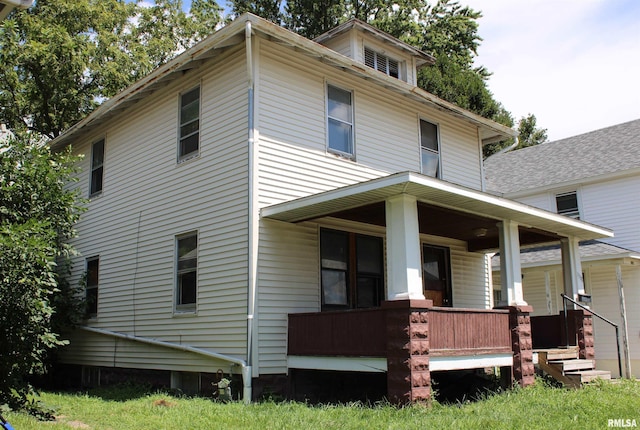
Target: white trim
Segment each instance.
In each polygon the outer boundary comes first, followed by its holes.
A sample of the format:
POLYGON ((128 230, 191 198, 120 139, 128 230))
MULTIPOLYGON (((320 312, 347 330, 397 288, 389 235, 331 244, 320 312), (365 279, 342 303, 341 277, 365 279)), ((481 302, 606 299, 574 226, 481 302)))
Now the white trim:
POLYGON ((379 373, 387 371, 387 359, 383 357, 338 357, 316 356, 287 356, 287 362, 288 368, 302 369, 321 370, 349 371, 364 372, 374 372, 379 373))
MULTIPOLYGON (((378 373, 387 371, 387 359, 383 357, 338 357, 316 356, 287 356, 288 369, 330 370, 339 371, 374 372, 378 373)), ((437 371, 471 369, 477 368, 513 366, 513 353, 503 353, 501 354, 471 355, 455 356, 431 356, 429 360, 429 368, 430 372, 437 371)))
POLYGON ((455 370, 480 368, 495 367, 513 366, 513 353, 504 353, 502 354, 472 355, 456 356, 431 356, 429 360, 429 369, 432 373, 434 371, 455 370))

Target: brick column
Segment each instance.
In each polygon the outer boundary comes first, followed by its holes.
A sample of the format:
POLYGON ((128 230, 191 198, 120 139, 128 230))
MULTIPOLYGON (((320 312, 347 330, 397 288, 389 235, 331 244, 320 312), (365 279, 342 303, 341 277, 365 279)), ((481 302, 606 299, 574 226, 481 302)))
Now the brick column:
POLYGON ((575 334, 577 338, 577 343, 579 350, 579 358, 584 359, 595 359, 593 324, 592 315, 590 312, 580 309, 578 310, 570 310, 569 312, 574 322, 576 332, 575 334))
POLYGON ((429 338, 428 309, 433 306, 432 300, 398 300, 383 302, 382 307, 385 311, 386 316, 387 336, 387 394, 390 402, 400 405, 423 402, 429 402, 431 398, 431 383, 429 367, 429 338))
POLYGON ((535 371, 533 361, 533 354, 530 315, 533 310, 532 306, 509 306, 504 308, 510 310, 510 325, 513 355, 513 378, 522 386, 533 385, 535 378, 535 371))

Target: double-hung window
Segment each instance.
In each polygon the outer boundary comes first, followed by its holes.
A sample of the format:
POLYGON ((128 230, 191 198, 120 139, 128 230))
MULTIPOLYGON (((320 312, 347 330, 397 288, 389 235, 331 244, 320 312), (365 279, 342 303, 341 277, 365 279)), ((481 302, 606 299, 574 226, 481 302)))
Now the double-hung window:
POLYGON ((380 237, 366 235, 334 230, 321 229, 320 236, 322 306, 323 310, 356 308, 366 308, 379 306, 383 299, 384 291, 383 241, 380 237))
POLYGON ((421 170, 423 174, 433 177, 440 178, 440 166, 441 162, 440 157, 440 148, 438 134, 438 128, 436 124, 420 119, 420 134, 421 156, 421 170))
POLYGON ((90 196, 96 195, 102 192, 103 186, 104 158, 105 140, 101 139, 92 145, 91 158, 91 167, 90 190, 90 196))
POLYGON ((180 119, 179 142, 179 161, 198 155, 199 147, 200 106, 200 88, 199 86, 182 94, 180 98, 180 119))
POLYGON ((98 308, 98 298, 99 276, 99 257, 96 256, 86 259, 86 282, 85 289, 86 313, 88 317, 92 318, 97 316, 98 308))
POLYGON ((557 213, 578 219, 580 218, 580 215, 578 203, 577 192, 575 191, 565 193, 557 194, 555 197, 556 201, 557 213))
POLYGON ((329 85, 327 87, 327 99, 328 97, 327 110, 328 144, 329 150, 350 157, 354 157, 354 144, 353 101, 352 92, 329 85))
POLYGON ((399 63, 395 60, 391 59, 385 55, 365 47, 365 64, 368 66, 386 74, 392 77, 399 78, 399 63))
POLYGON ((176 269, 177 267, 176 280, 176 311, 195 311, 197 295, 197 265, 198 243, 198 237, 196 232, 176 237, 177 258, 176 269))

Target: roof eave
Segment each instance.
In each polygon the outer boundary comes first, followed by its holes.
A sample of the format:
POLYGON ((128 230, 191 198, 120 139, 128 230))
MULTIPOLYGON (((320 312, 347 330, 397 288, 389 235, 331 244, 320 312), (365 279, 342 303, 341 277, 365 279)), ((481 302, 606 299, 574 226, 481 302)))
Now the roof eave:
POLYGON ((423 200, 437 206, 446 207, 438 196, 453 197, 458 203, 450 208, 491 217, 497 220, 512 219, 522 225, 538 228, 566 237, 575 237, 583 240, 613 237, 613 232, 609 229, 546 211, 492 195, 412 172, 403 172, 364 182, 355 184, 263 208, 260 216, 287 222, 299 222, 304 220, 320 218, 335 212, 361 206, 378 201, 399 193, 410 193, 414 189, 424 193, 423 200), (435 198, 427 201, 427 194, 435 198))

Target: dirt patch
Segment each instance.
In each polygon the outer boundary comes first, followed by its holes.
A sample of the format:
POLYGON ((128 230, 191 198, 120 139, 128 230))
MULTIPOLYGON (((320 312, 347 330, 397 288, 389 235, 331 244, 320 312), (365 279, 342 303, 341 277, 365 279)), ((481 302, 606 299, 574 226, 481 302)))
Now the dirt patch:
POLYGON ((176 405, 176 403, 165 399, 158 399, 160 400, 155 400, 153 403, 154 406, 163 407, 175 407, 176 405))
POLYGON ((66 420, 67 416, 61 415, 55 417, 55 421, 61 423, 63 423, 72 428, 79 429, 90 429, 91 427, 87 424, 77 420, 68 421, 66 420))

